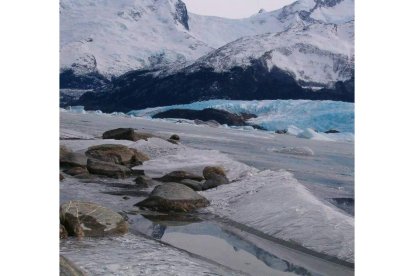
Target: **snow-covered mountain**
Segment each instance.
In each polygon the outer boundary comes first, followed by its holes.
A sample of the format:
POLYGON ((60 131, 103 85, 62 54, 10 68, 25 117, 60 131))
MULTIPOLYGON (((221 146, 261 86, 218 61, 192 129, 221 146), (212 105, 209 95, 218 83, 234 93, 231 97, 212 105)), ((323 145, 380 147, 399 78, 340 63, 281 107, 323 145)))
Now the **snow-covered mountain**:
POLYGON ((179 0, 60 0, 60 57, 61 69, 72 69, 78 74, 97 72, 105 76, 117 76, 131 70, 164 65, 176 62, 183 62, 197 58, 213 49, 213 48, 191 35, 188 31, 188 16, 185 4, 179 0))
POLYGON ((324 23, 316 23, 309 25, 299 24, 279 33, 271 33, 241 38, 207 54, 185 70, 191 72, 206 68, 210 68, 216 72, 228 71, 235 67, 248 68, 254 61, 261 60, 269 69, 276 67, 291 74, 302 87, 310 87, 314 89, 320 89, 326 87, 331 87, 338 81, 346 81, 353 77, 354 65, 354 22, 352 21, 340 25, 324 23))
POLYGON ((101 109, 105 111, 127 111, 146 107, 187 103, 193 101, 215 99, 249 100, 256 99, 315 99, 353 101, 354 51, 354 0, 300 0, 278 10, 269 12, 262 11, 246 19, 229 19, 188 13, 184 3, 180 0, 124 0, 120 1, 98 0, 61 0, 61 88, 96 89, 94 93, 87 93, 76 102, 90 109, 101 109))
POLYGON ((301 0, 283 8, 272 12, 261 12, 246 19, 230 19, 192 14, 188 13, 184 2, 180 0, 60 0, 60 49, 61 69, 72 69, 78 74, 97 72, 107 77, 112 76, 118 76, 131 70, 152 68, 179 63, 190 62, 224 45, 241 37, 267 33, 277 33, 298 25, 306 25, 316 20, 326 23, 336 23, 352 20, 354 0, 301 0))

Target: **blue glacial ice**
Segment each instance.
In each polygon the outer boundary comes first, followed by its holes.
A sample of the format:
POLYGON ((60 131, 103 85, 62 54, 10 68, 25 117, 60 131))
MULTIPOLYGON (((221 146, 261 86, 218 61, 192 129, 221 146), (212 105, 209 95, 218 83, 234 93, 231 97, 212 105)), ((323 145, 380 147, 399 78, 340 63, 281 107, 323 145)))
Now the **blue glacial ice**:
POLYGON ((310 128, 323 132, 332 129, 338 130, 343 133, 354 133, 354 103, 350 103, 335 101, 288 100, 266 100, 256 101, 216 100, 210 100, 208 101, 196 102, 189 104, 176 105, 143 109, 131 111, 127 114, 139 117, 151 117, 157 113, 172 109, 186 109, 201 110, 207 108, 214 108, 228 111, 234 113, 253 113, 259 117, 250 120, 249 122, 262 126, 269 130, 276 130, 287 129, 291 126, 295 126, 303 130, 310 128))

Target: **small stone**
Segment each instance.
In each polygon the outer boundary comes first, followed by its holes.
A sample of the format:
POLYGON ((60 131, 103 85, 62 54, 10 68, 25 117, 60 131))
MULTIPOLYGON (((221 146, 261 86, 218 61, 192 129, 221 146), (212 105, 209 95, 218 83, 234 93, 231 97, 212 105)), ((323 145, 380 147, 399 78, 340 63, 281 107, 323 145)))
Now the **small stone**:
POLYGON ((180 143, 176 140, 170 139, 167 139, 167 141, 173 144, 177 145, 180 143))
POLYGON ((169 139, 173 140, 180 141, 180 137, 176 134, 173 134, 169 139))
POLYGON ((68 233, 64 226, 61 224, 60 225, 60 239, 66 239, 68 237, 68 233))
POLYGON ((340 133, 340 131, 333 129, 329 129, 331 130, 325 131, 326 134, 339 133, 340 133))
POLYGON ((80 167, 74 167, 69 169, 68 169, 64 171, 67 174, 73 176, 81 175, 85 174, 89 174, 88 170, 86 168, 80 167))
POLYGON ((154 184, 152 179, 149 177, 140 175, 134 180, 137 185, 141 188, 147 188, 152 185, 154 184))
POLYGON ((140 175, 145 176, 145 171, 144 170, 140 170, 134 169, 132 168, 133 175, 139 176, 140 175))

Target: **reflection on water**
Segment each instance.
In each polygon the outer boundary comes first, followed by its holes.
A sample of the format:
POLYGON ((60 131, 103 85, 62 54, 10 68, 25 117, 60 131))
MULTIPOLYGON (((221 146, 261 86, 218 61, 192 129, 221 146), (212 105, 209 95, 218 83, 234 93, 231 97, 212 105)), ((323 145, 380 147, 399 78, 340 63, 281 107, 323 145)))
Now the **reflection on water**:
POLYGON ((136 222, 131 225, 133 229, 174 246, 204 257, 236 270, 253 275, 321 275, 277 257, 232 233, 223 226, 213 221, 203 221, 197 218, 186 216, 151 216, 145 215, 145 219, 143 216, 134 216, 129 218, 136 222))

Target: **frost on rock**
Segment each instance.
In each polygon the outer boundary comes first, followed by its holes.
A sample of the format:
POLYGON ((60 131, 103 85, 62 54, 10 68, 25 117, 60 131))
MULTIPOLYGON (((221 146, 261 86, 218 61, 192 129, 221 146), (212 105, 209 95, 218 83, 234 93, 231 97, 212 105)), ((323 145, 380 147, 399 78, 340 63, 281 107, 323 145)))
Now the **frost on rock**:
POLYGON ((274 237, 289 241, 294 241, 307 248, 333 256, 350 262, 354 262, 354 219, 325 204, 314 196, 289 173, 285 171, 276 172, 268 170, 258 173, 228 185, 219 186, 217 189, 201 192, 212 204, 207 210, 259 230, 274 237))

